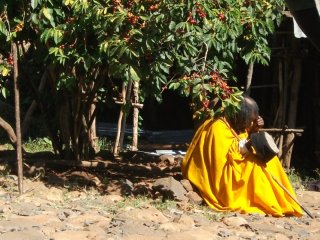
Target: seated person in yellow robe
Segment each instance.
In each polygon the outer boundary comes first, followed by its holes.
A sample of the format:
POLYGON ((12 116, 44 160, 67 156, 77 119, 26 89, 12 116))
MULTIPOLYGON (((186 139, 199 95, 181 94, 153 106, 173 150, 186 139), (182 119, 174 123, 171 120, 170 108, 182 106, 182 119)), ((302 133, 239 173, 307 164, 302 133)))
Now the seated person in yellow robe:
POLYGON ((270 214, 277 217, 290 215, 295 216, 302 216, 302 211, 300 207, 279 185, 272 177, 276 178, 294 197, 295 195, 294 191, 282 166, 279 160, 276 156, 266 163, 262 163, 254 154, 239 143, 239 139, 247 139, 250 133, 258 131, 264 124, 263 120, 259 115, 259 110, 257 104, 252 98, 244 97, 242 102, 240 111, 232 117, 224 117, 206 120, 198 129, 193 138, 182 164, 182 173, 184 178, 189 180, 199 191, 206 203, 213 209, 219 211, 238 211, 242 213, 253 213, 270 214))

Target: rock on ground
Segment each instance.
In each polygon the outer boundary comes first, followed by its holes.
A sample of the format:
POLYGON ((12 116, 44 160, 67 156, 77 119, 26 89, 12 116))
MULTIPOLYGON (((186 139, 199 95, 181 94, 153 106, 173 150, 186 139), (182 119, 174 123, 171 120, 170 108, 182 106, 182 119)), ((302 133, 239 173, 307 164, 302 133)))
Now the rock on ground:
MULTIPOLYGON (((320 192, 302 190, 298 192, 298 197, 302 204, 314 215, 314 220, 306 215, 300 218, 291 217, 279 218, 255 214, 219 213, 213 211, 202 205, 194 205, 190 203, 140 197, 126 197, 115 194, 101 194, 93 189, 85 189, 71 191, 61 188, 49 186, 39 181, 31 181, 27 179, 24 182, 25 193, 19 196, 15 180, 0 177, 0 240, 67 240, 71 239, 84 240, 189 240, 232 239, 297 239, 320 240, 320 192)), ((158 190, 170 191, 173 185, 183 192, 175 181, 166 181, 160 180, 158 190)))

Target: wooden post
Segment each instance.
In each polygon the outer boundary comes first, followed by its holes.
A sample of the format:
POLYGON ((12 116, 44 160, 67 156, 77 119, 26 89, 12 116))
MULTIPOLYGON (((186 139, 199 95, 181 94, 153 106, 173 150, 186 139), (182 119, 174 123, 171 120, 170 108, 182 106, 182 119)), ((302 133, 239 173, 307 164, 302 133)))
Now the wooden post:
POLYGON ((293 61, 293 76, 291 81, 290 82, 290 95, 288 103, 289 103, 288 110, 288 116, 287 121, 289 129, 290 128, 295 128, 296 123, 297 109, 298 102, 299 96, 299 92, 302 74, 301 59, 297 58, 296 57, 293 61))
POLYGON ((284 168, 289 169, 291 164, 291 158, 295 137, 296 136, 301 136, 301 134, 305 131, 302 129, 291 129, 285 128, 287 129, 273 128, 264 128, 259 130, 262 131, 267 132, 273 135, 277 133, 280 134, 278 143, 279 153, 278 155, 284 168))
POLYGON ((284 85, 283 80, 283 65, 281 57, 278 61, 278 85, 279 103, 274 121, 273 126, 280 127, 278 126, 283 126, 283 120, 282 122, 283 116, 283 89, 284 85))
POLYGON ((291 165, 291 158, 294 142, 295 134, 291 132, 287 134, 285 142, 285 151, 281 154, 283 154, 283 164, 282 164, 285 169, 289 170, 291 165))
MULTIPOLYGON (((283 134, 280 134, 279 138, 279 142, 278 146, 279 150, 279 154, 278 152, 279 157, 282 156, 283 142, 283 134)), ((283 163, 281 158, 281 160, 282 165, 283 163)))
POLYGON ((18 174, 18 183, 19 193, 22 194, 23 192, 23 171, 22 150, 21 132, 20 119, 20 94, 18 82, 18 51, 16 43, 12 42, 11 46, 12 50, 13 58, 14 61, 13 70, 14 94, 15 104, 15 112, 16 126, 17 146, 16 152, 17 156, 18 174))

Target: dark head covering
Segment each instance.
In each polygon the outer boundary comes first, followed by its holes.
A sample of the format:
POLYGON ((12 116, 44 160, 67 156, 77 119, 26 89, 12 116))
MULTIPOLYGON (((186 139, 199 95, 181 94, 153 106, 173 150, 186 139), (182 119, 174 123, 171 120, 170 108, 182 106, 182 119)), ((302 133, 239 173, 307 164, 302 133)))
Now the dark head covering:
POLYGON ((251 126, 251 122, 256 119, 259 115, 259 108, 255 100, 250 97, 246 96, 245 96, 241 102, 240 105, 240 110, 236 113, 230 116, 227 116, 228 121, 233 129, 239 134, 240 133, 245 132, 245 130, 251 126))

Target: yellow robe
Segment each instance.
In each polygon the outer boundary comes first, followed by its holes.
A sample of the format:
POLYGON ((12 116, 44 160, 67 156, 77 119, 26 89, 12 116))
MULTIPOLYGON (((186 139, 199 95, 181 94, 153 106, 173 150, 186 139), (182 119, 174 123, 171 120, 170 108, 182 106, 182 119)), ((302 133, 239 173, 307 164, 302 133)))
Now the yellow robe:
MULTIPOLYGON (((295 197, 295 194, 286 174, 283 169, 279 159, 275 157, 264 166, 260 164, 252 153, 243 158, 239 151, 237 138, 233 135, 229 128, 223 120, 218 119, 216 120, 207 120, 197 131, 190 145, 182 164, 182 173, 184 178, 188 179, 196 186, 206 203, 212 208, 218 211, 239 211, 242 213, 255 213, 270 214, 274 216, 282 216, 287 215, 302 216, 302 211, 299 205, 272 179, 271 174, 295 197)), ((248 134, 242 134, 239 138, 246 138, 248 134)))

